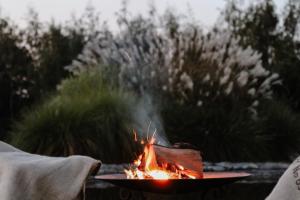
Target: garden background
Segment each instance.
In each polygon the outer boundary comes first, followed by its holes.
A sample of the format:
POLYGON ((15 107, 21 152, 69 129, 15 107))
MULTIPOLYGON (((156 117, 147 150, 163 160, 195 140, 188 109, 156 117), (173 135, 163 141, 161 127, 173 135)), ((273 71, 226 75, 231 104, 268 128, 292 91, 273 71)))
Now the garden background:
POLYGON ((96 10, 92 7, 88 7, 83 15, 63 23, 52 22, 48 23, 41 22, 36 11, 30 9, 26 27, 20 27, 8 16, 0 15, 0 139, 12 144, 23 150, 44 155, 63 156, 78 154, 91 156, 107 163, 124 163, 132 161, 139 149, 139 145, 134 142, 132 133, 135 129, 141 138, 145 138, 150 123, 150 133, 157 131, 158 139, 162 144, 167 145, 179 142, 187 142, 200 149, 204 160, 209 161, 291 161, 299 155, 300 123, 300 2, 296 0, 287 0, 284 8, 280 13, 272 0, 263 0, 245 6, 239 1, 227 1, 215 25, 208 29, 203 27, 193 19, 192 15, 172 12, 169 8, 163 15, 158 14, 154 5, 149 7, 149 13, 141 15, 131 15, 127 9, 126 0, 117 15, 118 31, 111 31, 109 25, 100 19, 96 10))

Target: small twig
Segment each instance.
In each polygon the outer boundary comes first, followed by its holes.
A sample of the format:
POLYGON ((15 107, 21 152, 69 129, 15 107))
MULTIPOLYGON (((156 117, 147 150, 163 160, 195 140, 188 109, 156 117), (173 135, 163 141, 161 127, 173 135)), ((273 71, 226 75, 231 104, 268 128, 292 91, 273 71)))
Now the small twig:
POLYGON ((146 137, 147 135, 147 142, 149 142, 149 140, 148 136, 151 124, 151 122, 150 120, 148 127, 146 137))

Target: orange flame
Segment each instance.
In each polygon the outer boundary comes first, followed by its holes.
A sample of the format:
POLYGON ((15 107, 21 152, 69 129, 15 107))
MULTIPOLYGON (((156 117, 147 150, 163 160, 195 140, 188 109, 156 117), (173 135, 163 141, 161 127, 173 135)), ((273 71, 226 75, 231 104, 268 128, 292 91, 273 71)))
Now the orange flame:
MULTIPOLYGON (((173 165, 169 163, 158 163, 156 157, 153 144, 154 144, 155 140, 154 135, 153 135, 150 140, 145 145, 143 153, 134 162, 130 169, 124 171, 128 179, 155 179, 159 180, 178 179, 186 178, 187 179, 195 179, 196 177, 188 173, 183 166, 177 164, 173 165)), ((135 136, 135 140, 137 138, 136 136, 136 132, 134 131, 135 136)), ((142 139, 141 143, 144 144, 144 142, 142 139)))

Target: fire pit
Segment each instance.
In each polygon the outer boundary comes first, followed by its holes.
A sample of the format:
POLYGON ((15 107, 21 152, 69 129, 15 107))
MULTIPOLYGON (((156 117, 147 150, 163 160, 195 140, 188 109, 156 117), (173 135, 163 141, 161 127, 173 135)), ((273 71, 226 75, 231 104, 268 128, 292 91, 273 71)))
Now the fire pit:
POLYGON ((155 179, 127 179, 126 174, 111 174, 96 176, 94 179, 108 182, 120 187, 128 188, 128 189, 141 191, 145 192, 162 193, 170 194, 171 193, 186 193, 198 191, 202 190, 206 191, 213 188, 220 187, 224 185, 232 183, 250 176, 251 175, 247 173, 225 172, 203 172, 203 178, 197 179, 169 179, 165 180, 159 179, 161 180, 155 179))
POLYGON ((179 179, 199 179, 203 177, 203 168, 202 159, 199 151, 192 149, 187 149, 168 147, 163 146, 154 144, 155 140, 154 135, 146 143, 142 142, 145 145, 143 153, 135 160, 129 169, 124 169, 127 179, 152 179, 156 180, 179 179))
POLYGON ((146 142, 142 142, 144 145, 144 152, 132 163, 128 169, 124 169, 124 174, 110 174, 95 176, 93 180, 105 181, 120 187, 143 192, 147 192, 167 194, 173 194, 186 193, 203 190, 205 194, 210 189, 219 187, 242 179, 250 176, 250 174, 241 172, 203 172, 203 166, 201 154, 198 150, 187 148, 167 147, 154 144, 155 140, 153 135, 152 138, 146 142))

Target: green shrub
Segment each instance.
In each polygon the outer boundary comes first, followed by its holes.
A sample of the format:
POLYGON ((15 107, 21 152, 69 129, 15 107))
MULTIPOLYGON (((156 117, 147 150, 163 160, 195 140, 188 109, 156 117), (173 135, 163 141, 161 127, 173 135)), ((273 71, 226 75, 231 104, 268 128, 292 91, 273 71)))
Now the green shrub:
POLYGON ((261 132, 261 136, 265 142, 265 146, 269 153, 269 159, 276 161, 289 160, 293 160, 296 155, 299 154, 300 150, 299 144, 300 140, 300 120, 299 115, 292 111, 284 102, 274 101, 266 101, 261 103, 259 117, 261 119, 258 124, 258 128, 261 132))
POLYGON ((205 161, 232 161, 261 160, 265 154, 260 154, 256 155, 258 151, 262 152, 264 149, 262 141, 258 134, 255 123, 251 118, 248 110, 241 106, 232 104, 225 105, 221 103, 212 105, 199 107, 188 105, 176 105, 168 107, 162 112, 165 120, 166 131, 172 143, 177 142, 187 142, 192 144, 199 148, 205 161))
POLYGON ((52 96, 43 103, 24 113, 21 120, 15 123, 12 134, 12 144, 26 151, 34 153, 56 156, 64 156, 76 154, 88 155, 100 159, 104 162, 123 162, 128 161, 133 158, 133 153, 136 149, 131 132, 133 122, 131 113, 131 107, 135 100, 127 94, 116 89, 107 86, 103 81, 98 73, 85 73, 78 77, 65 80, 61 85, 58 93, 52 96))
POLYGON ((295 113, 284 103, 273 100, 266 100, 261 102, 257 109, 258 113, 254 116, 249 114, 249 111, 233 100, 225 102, 224 98, 221 102, 217 102, 208 106, 197 107, 190 105, 170 105, 163 110, 163 117, 165 121, 166 132, 172 143, 177 142, 187 142, 192 144, 199 148, 203 154, 204 160, 214 161, 291 161, 300 151, 299 147, 300 131, 300 120, 299 115, 295 113))

